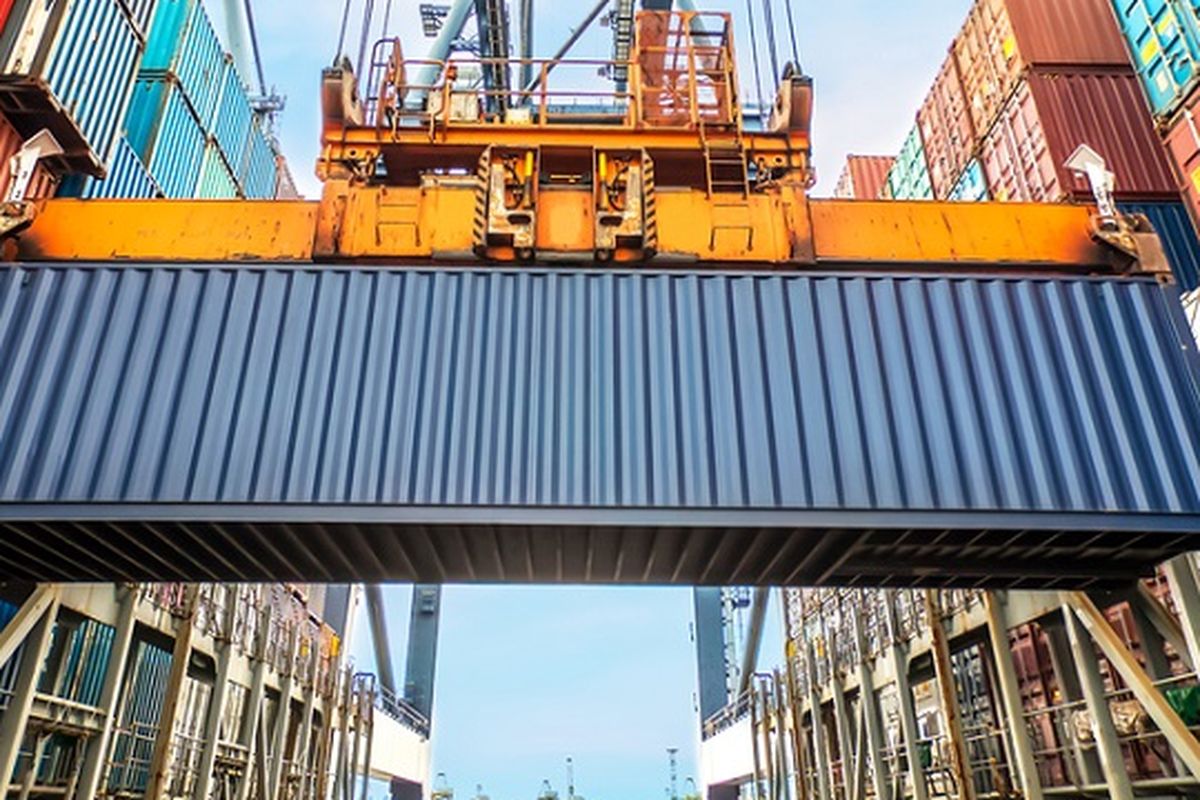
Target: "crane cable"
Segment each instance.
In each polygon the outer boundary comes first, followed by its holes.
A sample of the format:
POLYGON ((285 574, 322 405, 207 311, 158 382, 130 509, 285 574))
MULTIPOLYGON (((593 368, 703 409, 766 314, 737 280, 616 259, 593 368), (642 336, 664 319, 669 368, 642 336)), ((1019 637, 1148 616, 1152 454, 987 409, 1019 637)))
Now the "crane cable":
POLYGON ((756 25, 753 7, 753 0, 746 0, 746 6, 748 18, 753 66, 755 77, 755 87, 757 95, 757 104, 760 110, 763 106, 763 99, 764 95, 759 58, 759 49, 757 39, 756 25))
POLYGON ((365 63, 368 44, 374 13, 374 0, 365 0, 360 36, 356 74, 360 76, 366 76, 364 68, 370 66, 365 63))
POLYGON ((348 27, 351 8, 353 0, 345 0, 340 29, 336 50, 334 57, 335 67, 342 58, 344 54, 344 48, 348 27))
POLYGON ((781 75, 779 67, 778 55, 775 37, 775 31, 772 0, 762 0, 764 30, 771 67, 772 80, 778 81, 781 75))
POLYGON ((244 0, 244 8, 251 41, 252 51, 259 84, 259 91, 261 96, 266 97, 268 93, 266 87, 264 70, 261 55, 251 0, 244 0))
POLYGON ((393 0, 387 0, 383 20, 382 36, 386 38, 389 34, 390 26, 390 22, 393 6, 393 0))
POLYGON ((793 62, 798 73, 802 72, 801 67, 800 52, 794 16, 793 4, 792 0, 782 0, 786 13, 787 22, 789 31, 793 62))

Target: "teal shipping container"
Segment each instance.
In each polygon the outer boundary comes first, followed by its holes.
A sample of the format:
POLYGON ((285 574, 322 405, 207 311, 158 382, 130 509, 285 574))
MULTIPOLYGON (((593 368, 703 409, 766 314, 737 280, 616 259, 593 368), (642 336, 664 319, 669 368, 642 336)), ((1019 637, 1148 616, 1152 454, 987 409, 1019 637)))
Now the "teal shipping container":
POLYGON ((197 0, 160 0, 151 24, 144 57, 141 66, 143 77, 149 73, 168 72, 175 75, 202 126, 207 130, 211 127, 221 91, 225 67, 225 55, 215 30, 203 4, 197 0))
POLYGON ((74 174, 65 179, 59 192, 59 196, 92 199, 104 198, 111 199, 148 199, 161 196, 161 191, 127 138, 122 136, 118 141, 107 169, 107 178, 101 179, 74 174))
POLYGON ((904 141, 899 155, 888 176, 886 191, 888 198, 900 200, 933 200, 932 182, 918 125, 914 126, 904 141))
POLYGON ((957 181, 948 199, 957 202, 985 202, 990 198, 986 176, 979 160, 973 158, 957 181))
POLYGON ((254 120, 254 114, 243 82, 231 58, 226 58, 226 64, 223 74, 220 98, 211 132, 224 154, 227 162, 233 165, 241 165, 244 158, 254 120))
POLYGON ((146 166, 151 177, 167 198, 191 198, 196 188, 207 139, 191 107, 184 97, 177 81, 170 74, 140 78, 137 83, 127 122, 127 131, 130 144, 146 166))
POLYGON ((277 171, 275 148, 266 128, 266 120, 259 118, 255 123, 251 133, 249 143, 238 177, 246 199, 275 199, 277 171))
POLYGON ((202 199, 233 199, 239 197, 239 189, 236 181, 215 141, 210 141, 206 148, 198 185, 195 192, 195 196, 202 199))
POLYGON ((1200 3, 1195 0, 1112 0, 1115 13, 1152 111, 1160 120, 1169 117, 1180 105, 1200 78, 1200 25, 1197 14, 1200 3))

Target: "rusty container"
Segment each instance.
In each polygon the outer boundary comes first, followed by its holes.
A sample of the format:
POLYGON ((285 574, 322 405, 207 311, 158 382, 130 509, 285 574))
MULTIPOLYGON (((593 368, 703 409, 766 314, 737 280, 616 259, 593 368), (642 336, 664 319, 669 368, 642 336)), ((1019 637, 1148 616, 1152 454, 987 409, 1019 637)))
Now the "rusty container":
POLYGON ((882 198, 889 173, 896 161, 896 157, 886 156, 873 156, 849 155, 834 193, 835 197, 845 199, 875 200, 882 198))
POLYGON ((1027 70, 1035 66, 1129 66, 1129 57, 1108 0, 977 0, 952 48, 961 77, 974 130, 977 136, 984 137, 1027 70))
POLYGON ((1193 94, 1173 120, 1165 136, 1167 151, 1177 179, 1177 184, 1194 220, 1200 220, 1200 94, 1193 94))
POLYGON ((1177 194, 1169 163, 1153 128, 1137 79, 1130 71, 1093 70, 1049 71, 1039 69, 1029 72, 1019 84, 982 144, 980 152, 992 197, 999 201, 1052 202, 1067 200, 1087 201, 1093 196, 1086 180, 1068 170, 1064 164, 1081 144, 1086 144, 1101 154, 1116 177, 1116 193, 1119 198, 1162 198, 1177 194))
MULTIPOLYGON (((0 115, 0 201, 7 197, 12 180, 11 160, 23 146, 25 139, 4 116, 0 115)), ((35 169, 32 179, 26 193, 26 199, 41 199, 54 196, 59 181, 40 163, 35 169)))

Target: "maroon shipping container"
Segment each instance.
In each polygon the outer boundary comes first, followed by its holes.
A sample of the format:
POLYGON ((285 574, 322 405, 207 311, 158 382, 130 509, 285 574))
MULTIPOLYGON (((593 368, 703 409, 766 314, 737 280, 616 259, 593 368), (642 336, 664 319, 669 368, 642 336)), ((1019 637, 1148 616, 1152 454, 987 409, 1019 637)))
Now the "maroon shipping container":
POLYGON ((1063 166, 1080 144, 1087 144, 1102 155, 1116 177, 1116 195, 1128 199, 1178 196, 1168 161, 1152 126, 1137 78, 1129 71, 1056 71, 1032 70, 1019 85, 981 145, 981 156, 992 197, 1000 201, 1052 202, 1091 199, 1091 191, 1086 180, 1063 166))
POLYGON ((1193 215, 1193 220, 1200 220, 1200 94, 1193 94, 1182 112, 1178 114, 1166 137, 1168 153, 1177 173, 1178 185, 1193 215))
POLYGON ((1010 95, 1028 68, 1035 66, 1073 66, 1094 65, 1129 66, 1129 56, 1108 0, 977 0, 953 46, 975 132, 979 137, 986 134, 1010 95))
POLYGON ((836 198, 849 199, 876 200, 882 197, 889 173, 896 159, 890 156, 871 156, 849 155, 834 194, 836 198))
POLYGON ((935 197, 941 201, 949 198, 959 178, 973 155, 976 142, 972 123, 959 75, 956 59, 951 54, 943 64, 930 92, 918 113, 918 123, 925 150, 935 197))
MULTIPOLYGON (((24 144, 25 140, 4 116, 0 116, 0 202, 7 196, 13 177, 10 162, 24 144)), ((46 168, 43 164, 37 164, 26 192, 26 199, 33 200, 53 197, 57 189, 58 181, 46 168)))

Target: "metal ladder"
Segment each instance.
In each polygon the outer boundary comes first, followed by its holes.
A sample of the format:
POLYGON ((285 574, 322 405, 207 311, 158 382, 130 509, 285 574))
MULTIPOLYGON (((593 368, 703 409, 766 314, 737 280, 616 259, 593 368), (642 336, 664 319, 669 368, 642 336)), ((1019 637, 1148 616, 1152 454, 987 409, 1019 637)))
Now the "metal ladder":
POLYGON ((623 93, 627 90, 628 82, 628 64, 632 48, 633 38, 634 12, 634 0, 617 0, 611 19, 613 34, 613 77, 618 92, 623 93))
POLYGON ((706 186, 708 196, 731 193, 738 194, 743 198, 748 199, 750 191, 748 171, 744 146, 740 136, 735 133, 733 137, 728 139, 716 139, 710 136, 706 130, 702 127, 702 136, 705 166, 706 186))

